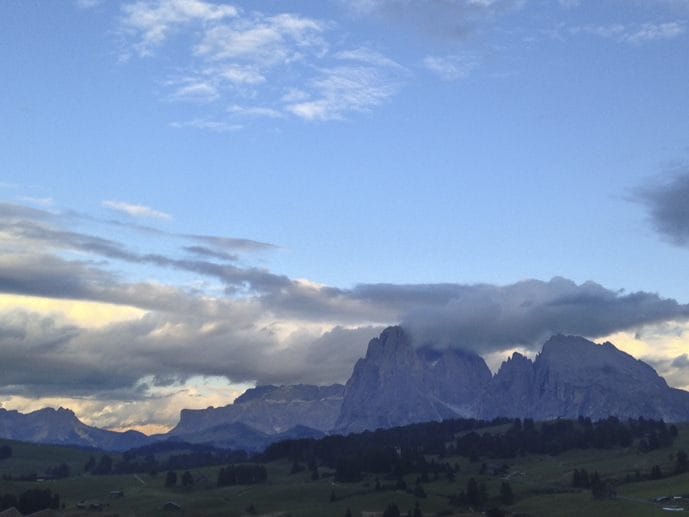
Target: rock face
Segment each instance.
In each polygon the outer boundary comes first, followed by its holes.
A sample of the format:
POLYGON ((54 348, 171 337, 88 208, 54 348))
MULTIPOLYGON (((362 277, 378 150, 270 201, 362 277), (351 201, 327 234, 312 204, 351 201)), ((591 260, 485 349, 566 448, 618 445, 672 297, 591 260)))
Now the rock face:
POLYGON ((149 437, 134 431, 119 433, 90 427, 80 422, 71 410, 49 408, 25 414, 0 408, 0 437, 40 443, 77 445, 118 451, 141 446, 156 440, 170 439, 257 451, 276 441, 289 438, 318 437, 328 432, 346 433, 405 425, 412 423, 462 417, 489 419, 496 417, 515 417, 545 420, 586 416, 598 420, 612 415, 623 418, 640 416, 672 422, 689 421, 689 392, 670 388, 651 366, 619 350, 610 343, 599 345, 580 337, 557 335, 547 341, 534 361, 516 353, 504 363, 493 378, 483 359, 474 353, 453 349, 414 348, 408 335, 399 327, 389 327, 369 343, 366 356, 358 361, 347 384, 322 387, 309 385, 263 386, 248 390, 229 406, 199 410, 182 410, 179 424, 167 434, 149 437))
POLYGON ((345 387, 339 384, 329 386, 298 385, 282 386, 262 386, 248 390, 228 406, 198 410, 182 409, 179 424, 166 435, 170 437, 188 436, 220 426, 239 422, 261 433, 272 435, 283 433, 298 426, 302 426, 319 431, 331 430, 341 409, 345 387))
POLYGON ((669 421, 689 421, 689 393, 669 387, 663 378, 659 376, 651 366, 621 351, 609 342, 599 345, 580 337, 557 335, 544 344, 542 351, 533 362, 516 353, 504 363, 487 388, 477 407, 477 416, 481 418, 492 418, 497 416, 528 417, 540 420, 548 420, 558 418, 576 418, 580 415, 598 419, 612 415, 622 418, 641 416, 669 421))
POLYGON ((56 410, 52 408, 46 408, 26 414, 0 408, 0 437, 37 443, 69 445, 74 445, 84 447, 92 447, 112 451, 121 451, 136 447, 142 446, 150 442, 149 438, 145 435, 136 431, 129 431, 122 433, 110 431, 88 426, 79 420, 71 410, 62 408, 56 410))
POLYGON ((469 416, 476 399, 490 381, 491 375, 484 361, 478 355, 456 350, 413 349, 408 335, 399 327, 389 327, 378 337, 370 341, 366 356, 357 362, 345 388, 345 394, 341 412, 335 424, 335 431, 344 433, 405 425, 410 423, 444 419, 462 416, 469 416))

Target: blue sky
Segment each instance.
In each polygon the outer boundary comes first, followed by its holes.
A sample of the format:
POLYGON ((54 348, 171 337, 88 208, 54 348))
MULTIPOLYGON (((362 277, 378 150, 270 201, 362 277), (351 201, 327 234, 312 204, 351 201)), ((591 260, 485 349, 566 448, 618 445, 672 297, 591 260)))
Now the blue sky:
MULTIPOLYGON (((216 2, 196 0, 81 2, 4 2, 0 7, 0 59, 7 79, 0 82, 0 195, 5 219, 0 284, 6 328, 18 328, 38 351, 55 331, 88 370, 81 342, 98 342, 92 360, 100 361, 117 342, 110 334, 124 324, 136 339, 176 329, 178 341, 163 368, 141 367, 107 387, 89 379, 57 381, 52 388, 27 377, 0 389, 2 404, 23 409, 62 400, 94 413, 94 423, 116 426, 168 425, 180 405, 222 403, 230 390, 258 382, 344 381, 353 361, 382 325, 403 321, 412 327, 441 329, 436 338, 498 356, 515 347, 534 352, 548 332, 567 331, 598 339, 614 335, 623 348, 654 362, 673 385, 689 386, 686 368, 689 260, 689 218, 683 203, 689 200, 689 3, 685 0, 520 0, 325 0, 321 2, 216 2), (546 324, 536 316, 530 331, 481 336, 466 318, 469 299, 514 323, 510 308, 560 299, 563 294, 604 303, 611 315, 607 325, 569 325, 586 312, 564 313, 546 324), (215 362, 241 356, 231 373, 182 361, 188 346, 215 328, 231 329, 205 345, 215 362), (296 367, 334 347, 333 366, 318 377, 296 367), (289 354, 294 368, 261 368, 278 350, 289 354), (169 413, 143 418, 159 397, 168 397, 169 413), (181 316, 169 308, 183 298, 195 308, 181 316), (485 284, 488 290, 466 292, 473 284, 485 284)), ((142 341, 131 357, 149 356, 152 343, 142 341)))

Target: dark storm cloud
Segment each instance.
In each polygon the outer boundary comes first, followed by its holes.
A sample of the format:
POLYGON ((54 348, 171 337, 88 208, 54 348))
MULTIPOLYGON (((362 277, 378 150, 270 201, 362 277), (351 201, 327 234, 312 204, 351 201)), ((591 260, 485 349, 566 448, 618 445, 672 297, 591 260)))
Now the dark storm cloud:
POLYGON ((149 385, 141 381, 146 377, 154 387, 168 387, 183 382, 193 375, 222 376, 234 382, 285 383, 319 383, 344 382, 350 374, 353 363, 364 352, 368 340, 379 332, 380 328, 336 329, 321 336, 306 333, 290 336, 287 346, 281 345, 269 328, 237 321, 208 319, 151 313, 139 320, 116 324, 100 329, 79 329, 51 318, 27 311, 0 312, 0 328, 11 330, 0 335, 0 392, 30 397, 45 396, 63 396, 78 397, 98 395, 101 399, 137 400, 148 396, 149 385))
POLYGON ((647 210, 651 223, 657 232, 670 242, 678 246, 689 246, 689 164, 674 168, 665 178, 635 189, 633 198, 644 205, 647 210))
MULTIPOLYGON (((480 285, 455 287, 455 295, 448 299, 447 286, 435 301, 430 297, 427 303, 416 306, 403 315, 402 324, 411 330, 419 344, 431 343, 469 348, 482 353, 500 350, 517 345, 537 350, 545 339, 555 333, 575 334, 590 337, 600 337, 619 331, 670 320, 689 320, 689 306, 679 304, 674 300, 661 298, 656 294, 640 292, 626 294, 609 290, 591 281, 579 285, 564 278, 555 278, 548 282, 529 280, 506 286, 480 285)), ((395 290, 391 289, 387 295, 395 300, 395 290)))

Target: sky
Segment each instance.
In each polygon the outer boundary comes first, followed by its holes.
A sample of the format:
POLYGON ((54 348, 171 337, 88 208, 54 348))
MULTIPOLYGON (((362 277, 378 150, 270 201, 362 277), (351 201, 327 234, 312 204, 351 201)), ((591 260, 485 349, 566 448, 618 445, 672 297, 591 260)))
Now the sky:
POLYGON ((180 409, 227 405, 246 388, 261 384, 345 382, 369 340, 387 325, 401 323, 419 345, 455 346, 480 352, 494 371, 513 349, 534 356, 551 333, 577 334, 615 346, 652 364, 672 386, 689 387, 689 0, 406 0, 240 1, 170 0, 46 2, 12 0, 0 3, 0 324, 0 407, 27 411, 49 406, 71 407, 84 422, 111 429, 161 432, 176 424, 180 409))

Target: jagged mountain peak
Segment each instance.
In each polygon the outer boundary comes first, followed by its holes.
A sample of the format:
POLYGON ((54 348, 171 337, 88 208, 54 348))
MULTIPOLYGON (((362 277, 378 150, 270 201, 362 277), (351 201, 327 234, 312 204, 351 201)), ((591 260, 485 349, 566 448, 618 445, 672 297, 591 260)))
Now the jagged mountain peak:
POLYGON ((383 359, 387 357, 395 356, 399 356, 401 352, 412 352, 411 337, 399 326, 390 326, 383 330, 379 337, 374 338, 369 342, 365 359, 374 361, 383 359))
POLYGON ((68 421, 73 420, 78 420, 75 414, 71 409, 62 407, 61 406, 57 409, 48 406, 27 414, 38 417, 44 416, 49 417, 58 418, 62 420, 68 421))
POLYGON ((380 336, 371 340, 365 357, 356 362, 352 375, 345 386, 345 395, 341 411, 335 426, 337 431, 348 432, 402 425, 409 423, 449 418, 469 415, 471 405, 490 379, 491 374, 483 359, 469 352, 452 349, 414 348, 409 335, 399 326, 387 327, 380 336))

